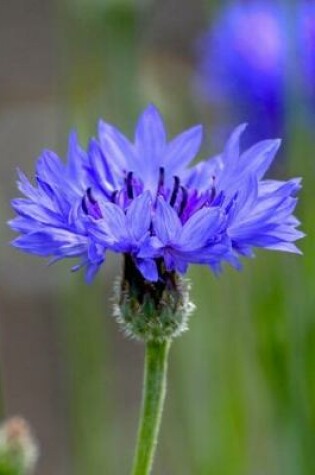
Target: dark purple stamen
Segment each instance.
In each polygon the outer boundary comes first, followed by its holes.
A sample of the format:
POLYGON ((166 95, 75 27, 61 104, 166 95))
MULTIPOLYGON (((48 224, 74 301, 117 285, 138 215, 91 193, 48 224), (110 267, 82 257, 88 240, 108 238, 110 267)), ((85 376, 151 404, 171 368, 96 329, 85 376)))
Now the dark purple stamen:
POLYGON ((133 177, 133 172, 128 172, 128 174, 126 180, 127 191, 127 195, 129 199, 133 199, 134 195, 133 190, 133 185, 132 181, 133 177))
POLYGON ((173 207, 176 201, 176 200, 178 193, 180 184, 180 180, 179 177, 175 176, 174 177, 174 185, 172 193, 170 200, 170 206, 172 206, 173 207))
POLYGON ((97 203, 97 202, 94 197, 93 197, 91 188, 89 187, 86 192, 88 198, 91 204, 93 204, 93 205, 97 203))
POLYGON ((82 209, 85 214, 91 216, 96 219, 101 219, 102 215, 99 205, 97 201, 93 196, 92 193, 91 188, 86 189, 86 193, 82 199, 82 209))
POLYGON ((165 171, 164 167, 160 167, 159 170, 159 176, 158 189, 159 189, 164 186, 165 171))
POLYGON ((85 195, 82 199, 82 207, 83 211, 87 216, 88 214, 88 208, 86 202, 86 198, 85 195))
POLYGON ((213 201, 216 195, 215 180, 215 176, 212 177, 213 183, 211 189, 210 200, 209 198, 210 203, 213 201))
POLYGON ((112 202, 115 203, 117 198, 118 192, 118 190, 116 190, 112 192, 111 199, 112 202))
POLYGON ((219 194, 217 194, 215 198, 211 204, 213 206, 220 206, 224 203, 225 197, 225 195, 222 190, 221 192, 220 190, 219 194))
POLYGON ((229 213, 231 209, 234 205, 236 201, 238 196, 238 191, 233 197, 228 204, 225 209, 227 215, 229 213))
POLYGON ((178 213, 179 215, 180 216, 181 216, 185 209, 188 199, 188 193, 185 187, 181 186, 182 196, 182 198, 178 213))

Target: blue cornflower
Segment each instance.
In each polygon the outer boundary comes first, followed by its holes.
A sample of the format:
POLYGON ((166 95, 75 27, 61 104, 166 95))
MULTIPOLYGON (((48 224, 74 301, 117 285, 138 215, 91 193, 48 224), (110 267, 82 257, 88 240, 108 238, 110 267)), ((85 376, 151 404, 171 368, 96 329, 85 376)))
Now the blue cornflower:
POLYGON ((315 2, 313 1, 306 1, 300 4, 299 11, 297 32, 298 30, 298 68, 301 73, 300 84, 300 96, 304 96, 304 101, 308 107, 314 118, 315 102, 315 2))
POLYGON ((258 247, 300 253, 294 242, 304 235, 297 229, 299 222, 293 215, 297 200, 295 196, 300 187, 300 179, 295 179, 284 182, 263 179, 280 145, 280 140, 263 140, 240 154, 240 137, 246 126, 239 126, 230 137, 221 155, 191 166, 192 161, 198 153, 202 139, 202 126, 193 127, 168 142, 163 119, 155 107, 151 105, 144 110, 137 123, 134 141, 130 141, 116 127, 101 121, 97 138, 91 139, 86 153, 79 146, 75 135, 71 135, 67 166, 53 152, 44 152, 37 163, 36 174, 37 187, 32 185, 20 171, 19 188, 28 198, 13 200, 12 204, 18 215, 9 224, 22 235, 12 242, 15 246, 27 252, 56 259, 80 256, 81 262, 74 270, 83 265, 87 267, 87 277, 89 281, 103 262, 107 251, 123 253, 129 266, 128 275, 134 275, 146 282, 161 282, 174 273, 184 274, 191 263, 208 265, 216 272, 220 271, 222 262, 226 261, 236 267, 240 267, 239 256, 252 256, 253 247, 258 247))
POLYGON ((254 141, 272 136, 283 136, 285 131, 285 93, 287 84, 286 80, 288 73, 287 64, 293 39, 289 37, 288 23, 280 6, 273 2, 258 1, 249 2, 235 2, 220 11, 210 28, 200 39, 197 46, 198 62, 198 91, 210 104, 217 105, 221 110, 226 110, 227 115, 234 122, 248 121, 251 125, 250 138, 254 141))

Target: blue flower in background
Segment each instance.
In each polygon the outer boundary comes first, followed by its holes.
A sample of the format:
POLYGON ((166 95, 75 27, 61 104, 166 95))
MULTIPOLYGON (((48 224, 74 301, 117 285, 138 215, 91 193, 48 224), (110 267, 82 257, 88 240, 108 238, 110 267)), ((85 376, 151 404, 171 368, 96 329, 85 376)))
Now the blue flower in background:
POLYGON ((300 51, 299 59, 301 63, 299 69, 301 72, 302 78, 300 82, 301 86, 301 95, 304 99, 305 103, 309 106, 313 116, 314 116, 315 104, 315 4, 314 0, 302 2, 299 10, 301 12, 298 16, 298 39, 300 51))
POLYGON ((144 110, 137 123, 134 141, 130 141, 115 126, 100 121, 98 138, 90 140, 87 153, 78 145, 75 135, 71 135, 67 165, 63 164, 53 152, 44 152, 38 161, 36 169, 36 187, 19 171, 19 188, 26 197, 13 200, 12 204, 18 216, 10 222, 11 227, 22 234, 12 244, 24 251, 42 256, 51 256, 53 260, 69 257, 80 257, 80 263, 72 269, 87 268, 87 281, 91 279, 104 261, 107 250, 123 254, 131 260, 145 280, 155 282, 163 279, 163 274, 175 272, 185 273, 191 263, 208 265, 215 272, 219 272, 224 261, 240 268, 239 256, 252 256, 254 247, 300 253, 294 242, 304 235, 297 229, 299 222, 293 215, 297 200, 295 196, 300 187, 299 178, 285 182, 262 179, 271 164, 280 145, 280 140, 263 140, 244 152, 240 153, 240 137, 246 125, 238 127, 227 142, 222 154, 194 165, 190 164, 199 151, 202 139, 202 126, 193 127, 168 142, 162 115, 151 105, 144 110))
POLYGON ((285 93, 289 47, 287 24, 281 8, 274 3, 268 2, 256 1, 252 2, 234 2, 226 8, 221 11, 209 29, 198 41, 197 52, 199 58, 197 83, 199 92, 211 104, 217 104, 220 109, 224 110, 232 123, 247 121, 251 124, 250 139, 255 140, 272 136, 284 136, 285 102, 285 93))

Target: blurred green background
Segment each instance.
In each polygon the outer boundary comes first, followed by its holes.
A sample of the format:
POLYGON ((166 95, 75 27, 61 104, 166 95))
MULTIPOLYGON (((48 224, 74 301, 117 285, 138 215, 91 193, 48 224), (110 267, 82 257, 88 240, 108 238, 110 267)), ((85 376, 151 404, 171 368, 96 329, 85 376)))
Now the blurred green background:
MULTIPOLYGON (((0 339, 3 416, 18 414, 25 416, 33 426, 42 449, 37 475, 124 475, 129 473, 135 440, 142 379, 143 346, 123 337, 111 316, 111 293, 113 281, 120 272, 120 259, 112 255, 92 286, 85 286, 82 275, 70 275, 67 262, 48 269, 42 260, 18 253, 7 245, 12 236, 4 223, 12 214, 8 201, 15 196, 15 167, 20 166, 32 177, 35 158, 43 148, 52 148, 62 155, 66 150, 68 130, 77 128, 83 145, 95 133, 98 117, 117 124, 130 135, 138 113, 149 102, 154 102, 162 111, 171 134, 202 121, 209 131, 216 125, 215 113, 193 95, 194 42, 220 4, 214 2, 182 0, 12 0, 0 4, 0 173, 1 255, 0 278, 0 339)), ((301 244, 304 257, 258 251, 256 260, 246 262, 242 273, 227 269, 218 280, 206 269, 193 269, 190 274, 193 286, 192 297, 197 307, 188 332, 174 344, 171 351, 168 393, 154 475, 313 475, 315 471, 315 298, 314 164, 313 153, 315 142, 312 126, 306 129, 299 117, 303 108, 298 97, 292 97, 287 120, 290 126, 288 155, 282 165, 281 177, 303 176, 304 185, 297 213, 308 236, 301 244)), ((219 152, 210 143, 205 154, 219 152)))

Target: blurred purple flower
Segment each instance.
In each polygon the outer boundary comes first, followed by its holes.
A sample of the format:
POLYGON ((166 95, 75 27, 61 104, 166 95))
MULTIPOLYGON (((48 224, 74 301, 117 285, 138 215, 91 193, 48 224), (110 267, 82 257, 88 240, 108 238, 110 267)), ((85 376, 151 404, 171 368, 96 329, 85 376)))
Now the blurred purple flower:
POLYGON ((100 121, 98 139, 92 139, 86 153, 80 148, 74 134, 70 139, 68 162, 65 166, 53 152, 44 152, 38 161, 36 169, 36 186, 31 185, 23 173, 19 173, 19 188, 26 197, 13 200, 12 204, 18 216, 10 222, 11 227, 22 234, 12 244, 26 252, 59 259, 65 257, 81 257, 81 262, 74 270, 82 266, 87 266, 87 280, 91 279, 104 260, 107 250, 128 255, 146 280, 155 281, 162 279, 165 272, 185 273, 190 263, 209 265, 215 273, 221 270, 221 262, 226 261, 239 268, 239 256, 251 256, 253 246, 299 253, 294 242, 304 235, 296 229, 299 224, 293 213, 297 200, 294 196, 301 186, 298 178, 285 182, 262 179, 271 164, 280 144, 280 140, 266 140, 256 144, 242 154, 239 149, 239 141, 245 125, 238 127, 230 137, 222 154, 193 166, 188 167, 199 151, 202 139, 202 126, 193 127, 168 142, 163 119, 155 106, 149 105, 137 121, 134 143, 125 137, 116 127, 100 121))
POLYGON ((197 85, 199 93, 210 103, 218 105, 221 109, 225 109, 232 123, 239 123, 245 121, 251 123, 251 132, 250 139, 255 140, 272 136, 284 136, 285 94, 285 86, 288 46, 286 22, 281 8, 275 3, 258 1, 248 2, 238 2, 233 3, 221 11, 211 27, 198 41, 197 52, 199 59, 197 85))
POLYGON ((315 1, 312 0, 302 2, 299 9, 300 13, 298 16, 298 38, 300 50, 299 59, 301 63, 299 69, 301 72, 301 96, 303 97, 306 104, 311 106, 310 108, 314 116, 315 104, 315 1))

